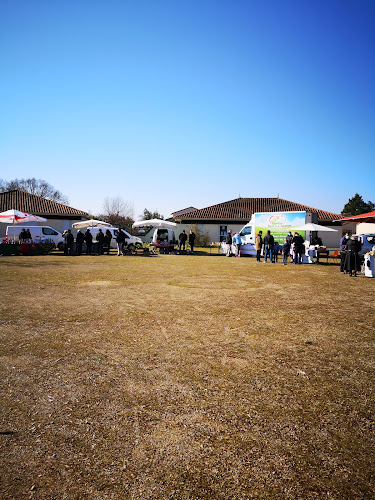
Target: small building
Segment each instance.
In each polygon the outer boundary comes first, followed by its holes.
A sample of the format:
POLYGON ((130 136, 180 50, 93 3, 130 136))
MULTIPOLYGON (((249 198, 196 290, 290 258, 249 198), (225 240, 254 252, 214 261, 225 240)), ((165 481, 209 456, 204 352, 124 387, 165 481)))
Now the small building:
MULTIPOLYGON (((239 232, 244 225, 249 222, 253 213, 266 212, 278 212, 303 211, 308 214, 308 221, 317 223, 338 230, 338 233, 319 233, 324 245, 331 248, 338 247, 341 236, 342 238, 341 215, 329 212, 294 202, 282 199, 278 198, 239 198, 201 209, 173 212, 172 216, 175 221, 181 224, 177 231, 184 229, 189 229, 194 225, 201 234, 206 233, 210 242, 218 242, 222 241, 230 228, 234 232, 239 232)), ((345 225, 345 230, 352 229, 345 225)))
MULTIPOLYGON (((46 218, 48 221, 41 223, 28 223, 24 225, 45 225, 50 226, 61 232, 67 229, 71 228, 72 223, 82 220, 88 219, 89 215, 85 212, 51 200, 20 190, 14 190, 0 193, 0 213, 12 209, 13 209, 39 216, 46 218)), ((0 237, 5 237, 7 224, 0 224, 0 237)))

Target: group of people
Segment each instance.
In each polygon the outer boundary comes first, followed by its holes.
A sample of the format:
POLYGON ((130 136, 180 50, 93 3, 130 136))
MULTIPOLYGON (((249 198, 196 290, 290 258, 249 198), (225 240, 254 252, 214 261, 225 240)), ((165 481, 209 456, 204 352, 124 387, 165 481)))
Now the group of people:
POLYGON ((179 235, 179 252, 186 249, 186 243, 188 239, 191 253, 195 252, 194 251, 195 242, 196 236, 192 229, 189 233, 189 239, 188 237, 185 230, 183 230, 179 235))
POLYGON ((359 255, 361 248, 361 244, 357 237, 355 236, 350 237, 348 232, 346 232, 340 241, 340 272, 344 274, 351 276, 357 277, 357 272, 361 270, 361 261, 359 255))
POLYGON ((278 242, 275 242, 274 238, 269 229, 263 239, 263 232, 259 231, 256 235, 255 241, 256 257, 257 262, 261 262, 261 256, 262 248, 264 251, 264 263, 267 263, 268 256, 270 262, 274 263, 278 261, 278 254, 282 251, 283 265, 287 265, 289 257, 294 264, 302 264, 302 256, 305 252, 304 239, 297 231, 293 234, 289 232, 284 241, 283 245, 281 247, 278 242))
MULTIPOLYGON (((76 247, 74 252, 74 237, 70 228, 69 230, 64 231, 62 235, 64 239, 64 255, 72 255, 75 253, 78 255, 82 255, 83 244, 86 243, 86 255, 91 255, 92 253, 93 236, 89 228, 84 233, 78 230, 77 235, 75 241, 76 247)), ((102 255, 105 251, 109 254, 112 235, 108 229, 104 234, 100 228, 96 236, 96 240, 98 244, 98 255, 102 255)))
POLYGON ((22 241, 30 241, 32 238, 31 234, 29 229, 22 229, 22 230, 19 235, 19 240, 22 241))
POLYGON ((232 232, 233 231, 229 230, 228 231, 225 238, 226 248, 226 256, 229 257, 233 255, 232 250, 233 247, 234 249, 234 256, 239 257, 240 257, 241 253, 241 246, 242 242, 241 237, 238 233, 234 232, 232 237, 232 232))

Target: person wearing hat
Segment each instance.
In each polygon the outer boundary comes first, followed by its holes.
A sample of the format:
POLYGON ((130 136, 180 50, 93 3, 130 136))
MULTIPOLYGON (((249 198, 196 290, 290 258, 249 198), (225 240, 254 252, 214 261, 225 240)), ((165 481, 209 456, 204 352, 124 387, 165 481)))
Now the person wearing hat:
POLYGON ((73 251, 74 238, 72 234, 70 229, 64 231, 63 236, 65 241, 64 246, 64 254, 67 255, 72 255, 73 251))

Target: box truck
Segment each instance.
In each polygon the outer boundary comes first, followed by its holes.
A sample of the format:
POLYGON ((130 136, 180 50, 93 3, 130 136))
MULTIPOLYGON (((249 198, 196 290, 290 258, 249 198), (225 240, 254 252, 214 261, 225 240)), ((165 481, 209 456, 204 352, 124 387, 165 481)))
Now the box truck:
MULTIPOLYGON (((275 240, 282 246, 289 231, 293 228, 303 225, 308 222, 312 222, 312 213, 301 211, 292 211, 290 212, 270 212, 254 213, 252 216, 250 221, 243 227, 239 233, 242 241, 241 248, 241 255, 256 255, 255 244, 255 236, 261 229, 263 238, 269 229, 275 240)), ((305 231, 299 231, 299 232, 305 239, 305 231)))

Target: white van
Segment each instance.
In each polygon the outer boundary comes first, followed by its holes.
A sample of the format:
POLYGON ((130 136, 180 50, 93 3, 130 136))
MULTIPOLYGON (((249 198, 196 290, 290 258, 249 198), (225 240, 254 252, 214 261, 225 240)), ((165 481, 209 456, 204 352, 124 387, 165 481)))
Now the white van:
POLYGON ((31 239, 35 242, 45 242, 48 240, 53 241, 58 249, 63 250, 64 240, 61 233, 55 229, 49 226, 39 226, 19 225, 15 226, 7 226, 6 231, 6 235, 8 240, 19 241, 19 236, 22 230, 29 230, 31 234, 31 239))
POLYGON ((160 228, 156 228, 154 231, 152 241, 154 243, 163 242, 167 241, 170 244, 176 244, 177 242, 175 238, 175 234, 173 230, 172 229, 160 228))
MULTIPOLYGON (((125 243, 127 244, 127 248, 131 251, 135 248, 142 247, 143 243, 141 239, 138 237, 130 235, 126 230, 122 230, 125 235, 125 243)), ((104 235, 107 229, 112 233, 111 248, 117 248, 116 238, 118 233, 118 227, 103 227, 102 231, 104 235)), ((97 242, 96 241, 96 236, 99 231, 99 227, 88 227, 93 237, 93 243, 97 242)), ((84 234, 86 230, 81 230, 84 234)))

